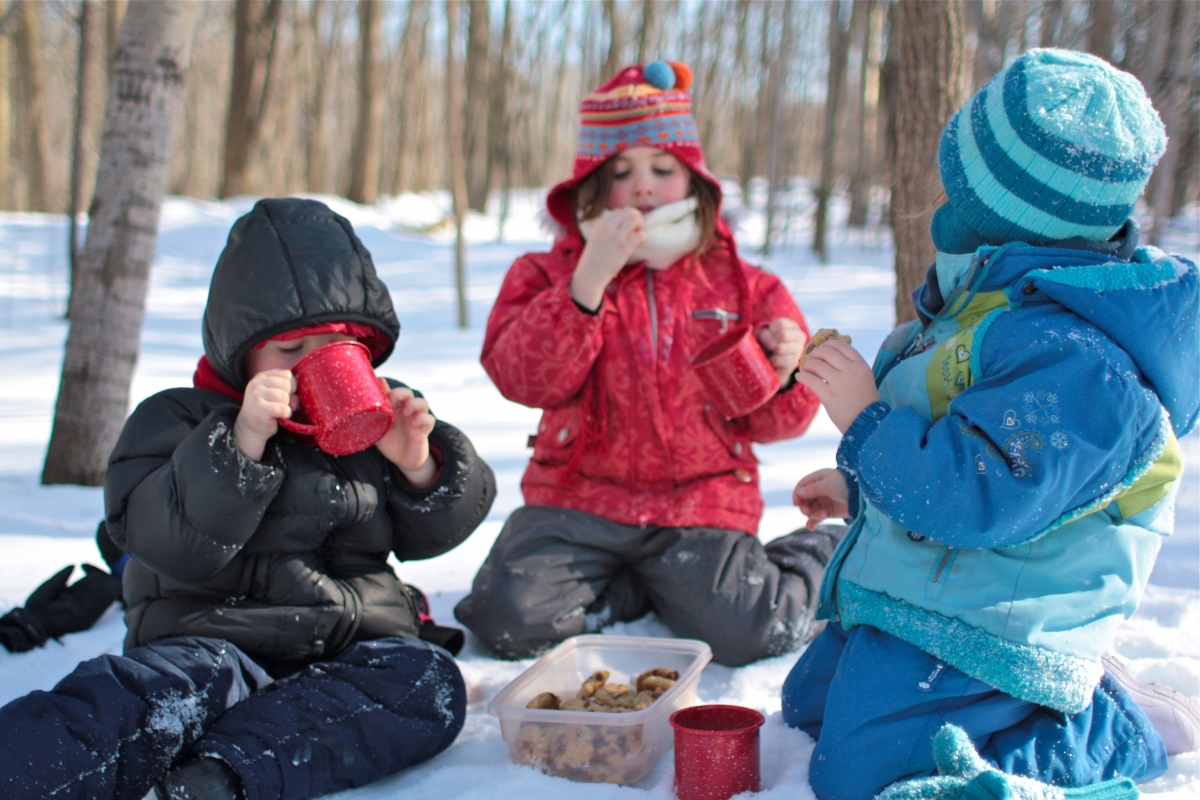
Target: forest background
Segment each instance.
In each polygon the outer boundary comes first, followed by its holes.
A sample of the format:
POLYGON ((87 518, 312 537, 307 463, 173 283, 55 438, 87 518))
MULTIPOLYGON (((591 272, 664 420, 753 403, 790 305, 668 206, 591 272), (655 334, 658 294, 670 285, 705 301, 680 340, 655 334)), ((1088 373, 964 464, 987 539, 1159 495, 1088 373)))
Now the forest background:
POLYGON ((627 64, 669 59, 691 65, 696 119, 712 171, 738 186, 745 204, 765 219, 762 255, 791 235, 798 214, 817 257, 826 262, 830 201, 836 191, 848 195, 848 228, 888 229, 895 246, 895 321, 912 318, 909 296, 934 256, 927 221, 941 198, 935 156, 941 127, 964 100, 1016 56, 1035 45, 1089 50, 1140 78, 1167 125, 1169 144, 1138 211, 1149 243, 1156 244, 1168 221, 1200 192, 1200 1, 1188 0, 373 0, 0 0, 0 209, 68 213, 71 329, 43 482, 98 485, 127 409, 162 193, 217 199, 308 193, 342 195, 362 205, 409 192, 449 189, 451 212, 431 226, 454 223, 459 326, 469 325, 463 228, 468 209, 496 211, 502 232, 514 190, 545 187, 571 171, 580 96, 627 64))

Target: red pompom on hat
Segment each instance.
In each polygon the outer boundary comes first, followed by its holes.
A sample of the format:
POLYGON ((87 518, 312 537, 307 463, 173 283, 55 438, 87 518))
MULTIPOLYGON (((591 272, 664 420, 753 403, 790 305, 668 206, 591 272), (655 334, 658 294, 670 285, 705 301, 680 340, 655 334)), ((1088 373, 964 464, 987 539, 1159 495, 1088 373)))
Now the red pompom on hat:
POLYGON ((692 85, 692 71, 680 62, 652 62, 623 68, 610 80, 584 97, 580 105, 580 125, 577 149, 571 178, 555 186, 548 195, 547 208, 552 218, 569 231, 576 230, 574 190, 581 181, 622 150, 638 146, 652 147, 670 153, 720 192, 720 182, 708 171, 691 110, 691 96, 686 90, 692 85))

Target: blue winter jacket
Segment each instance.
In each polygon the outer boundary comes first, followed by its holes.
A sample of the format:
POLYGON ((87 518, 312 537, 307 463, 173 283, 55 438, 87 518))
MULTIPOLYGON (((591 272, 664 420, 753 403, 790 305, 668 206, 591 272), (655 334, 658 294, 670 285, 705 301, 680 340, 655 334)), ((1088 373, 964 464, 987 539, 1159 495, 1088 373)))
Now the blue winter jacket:
POLYGON ((1162 540, 1173 528, 1174 485, 1182 470, 1177 438, 1195 426, 1200 405, 1197 266, 1149 246, 1135 249, 1137 232, 1132 222, 1108 253, 1012 244, 960 256, 940 254, 925 287, 914 295, 922 319, 901 326, 885 341, 874 368, 882 400, 863 411, 843 437, 838 464, 857 484, 862 510, 827 570, 819 614, 849 627, 866 623, 906 641, 1010 695, 1072 714, 1086 707, 1103 671, 1099 662, 1121 622, 1135 612, 1162 540))

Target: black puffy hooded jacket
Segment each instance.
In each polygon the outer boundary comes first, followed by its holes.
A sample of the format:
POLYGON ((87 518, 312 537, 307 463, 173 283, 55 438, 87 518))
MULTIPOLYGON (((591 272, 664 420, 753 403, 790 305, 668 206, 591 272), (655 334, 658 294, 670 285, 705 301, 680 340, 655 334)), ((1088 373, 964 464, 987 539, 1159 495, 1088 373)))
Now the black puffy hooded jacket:
MULTIPOLYGON (((402 560, 430 558, 456 547, 483 521, 496 494, 493 474, 460 431, 438 420, 429 441, 443 468, 434 486, 418 491, 375 448, 338 458, 297 441, 283 429, 271 439, 261 462, 243 456, 231 434, 240 405, 220 393, 194 388, 166 390, 143 401, 127 421, 110 459, 105 489, 107 532, 132 557, 124 575, 128 649, 168 636, 197 635, 226 639, 279 673, 336 654, 354 641, 393 635, 416 635, 419 624, 415 600, 386 563, 390 551, 402 560)), ((204 350, 215 373, 240 393, 246 383, 241 361, 254 344, 284 331, 328 321, 368 323, 382 333, 375 349, 375 366, 388 357, 400 330, 386 286, 377 278, 370 256, 346 221, 319 202, 296 199, 262 200, 235 224, 213 274, 203 325, 204 350)))

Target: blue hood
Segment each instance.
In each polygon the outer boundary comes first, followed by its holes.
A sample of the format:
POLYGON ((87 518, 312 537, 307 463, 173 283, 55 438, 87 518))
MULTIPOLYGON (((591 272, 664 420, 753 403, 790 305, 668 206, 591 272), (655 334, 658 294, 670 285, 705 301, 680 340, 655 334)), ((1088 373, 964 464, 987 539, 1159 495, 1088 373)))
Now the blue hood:
MULTIPOLYGON (((1013 301, 1023 304, 1054 301, 1103 331, 1131 356, 1168 411, 1176 436, 1183 436, 1195 426, 1200 410, 1200 277, 1195 264, 1179 255, 1169 255, 1154 247, 1130 247, 1129 240, 1111 252, 1097 252, 1071 247, 1034 247, 1018 244, 979 249, 980 256, 992 254, 976 291, 1007 289, 1013 301)), ((1128 235, 1136 244, 1137 228, 1130 229, 1128 235)), ((924 296, 932 294, 927 284, 924 296)))

